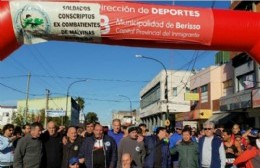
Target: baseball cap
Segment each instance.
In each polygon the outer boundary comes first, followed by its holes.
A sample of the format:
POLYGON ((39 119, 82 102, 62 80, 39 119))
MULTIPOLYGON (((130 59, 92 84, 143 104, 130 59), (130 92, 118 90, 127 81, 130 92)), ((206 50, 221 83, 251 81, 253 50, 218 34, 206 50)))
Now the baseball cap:
POLYGON ((77 157, 72 157, 69 161, 70 166, 71 165, 74 165, 75 163, 79 163, 79 158, 77 157))

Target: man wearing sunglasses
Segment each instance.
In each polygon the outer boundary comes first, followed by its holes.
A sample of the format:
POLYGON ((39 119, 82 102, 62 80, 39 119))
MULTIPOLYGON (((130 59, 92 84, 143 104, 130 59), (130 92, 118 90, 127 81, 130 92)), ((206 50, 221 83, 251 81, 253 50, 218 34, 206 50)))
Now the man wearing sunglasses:
MULTIPOLYGON (((169 141, 170 143, 169 142, 169 147, 170 149, 175 148, 175 147, 177 144, 178 143, 182 140, 182 134, 183 124, 180 122, 176 122, 175 126, 175 130, 174 134, 170 137, 169 141)), ((173 155, 172 156, 172 163, 174 166, 174 168, 178 168, 179 167, 178 162, 179 158, 178 160, 178 153, 177 153, 173 155)))
POLYGON ((215 126, 213 122, 208 121, 203 124, 203 128, 205 133, 205 136, 199 139, 199 148, 200 158, 199 156, 200 162, 200 167, 205 168, 225 168, 226 157, 225 154, 224 146, 222 140, 218 137, 214 135, 214 128, 215 126))

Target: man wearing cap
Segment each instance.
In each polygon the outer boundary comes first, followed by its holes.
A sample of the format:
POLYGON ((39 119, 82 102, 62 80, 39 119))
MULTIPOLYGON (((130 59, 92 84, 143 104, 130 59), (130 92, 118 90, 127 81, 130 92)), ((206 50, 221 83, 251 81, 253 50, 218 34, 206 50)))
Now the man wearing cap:
MULTIPOLYGON (((175 133, 170 137, 169 141, 169 143, 170 141, 169 146, 171 149, 175 147, 178 142, 181 142, 182 138, 182 131, 183 127, 181 122, 176 122, 175 127, 175 133)), ((172 160, 174 167, 174 168, 178 168, 179 167, 178 162, 179 158, 178 160, 178 153, 177 153, 173 155, 172 156, 172 160)))
POLYGON ((143 162, 145 155, 145 150, 143 141, 139 142, 137 141, 138 135, 138 127, 130 127, 128 130, 128 136, 122 139, 120 142, 118 150, 118 160, 117 167, 120 168, 122 164, 121 162, 122 155, 125 153, 129 153, 132 157, 133 165, 137 167, 143 167, 143 162))
POLYGON ((115 141, 110 136, 106 135, 103 134, 103 126, 97 123, 94 127, 94 135, 90 137, 86 137, 80 149, 79 155, 80 161, 81 163, 85 163, 86 167, 87 168, 114 168, 116 167, 117 159, 117 146, 115 141))

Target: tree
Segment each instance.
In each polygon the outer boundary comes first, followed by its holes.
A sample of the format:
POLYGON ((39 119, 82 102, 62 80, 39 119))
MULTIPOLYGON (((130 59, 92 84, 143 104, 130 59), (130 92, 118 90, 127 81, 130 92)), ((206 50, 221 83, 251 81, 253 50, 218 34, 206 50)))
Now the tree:
POLYGON ((88 122, 97 122, 98 120, 97 114, 94 112, 88 112, 85 118, 85 121, 88 122))
POLYGON ((85 105, 85 101, 84 98, 80 97, 76 97, 75 101, 78 103, 80 110, 78 111, 84 110, 85 105))
POLYGON ((24 123, 24 118, 21 112, 17 112, 17 113, 13 115, 13 122, 15 125, 22 126, 24 123))

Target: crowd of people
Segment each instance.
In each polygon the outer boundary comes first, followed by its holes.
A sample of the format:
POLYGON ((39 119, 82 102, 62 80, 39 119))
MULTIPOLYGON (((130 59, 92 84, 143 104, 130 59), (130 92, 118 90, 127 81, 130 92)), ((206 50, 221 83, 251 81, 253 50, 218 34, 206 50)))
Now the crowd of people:
POLYGON ((217 126, 212 122, 208 121, 203 124, 203 128, 199 131, 189 125, 183 126, 179 124, 175 125, 174 131, 171 131, 164 127, 157 127, 151 134, 144 123, 137 126, 122 126, 120 120, 114 119, 112 122, 112 129, 110 130, 99 123, 93 123, 89 122, 85 124, 85 128, 71 126, 67 128, 61 126, 57 126, 54 121, 49 121, 44 131, 40 123, 25 124, 22 128, 11 124, 5 125, 0 136, 0 168, 236 168, 260 168, 260 142, 259 135, 250 129, 247 131, 241 131, 239 124, 234 124, 231 129, 224 128, 224 126, 217 126))

